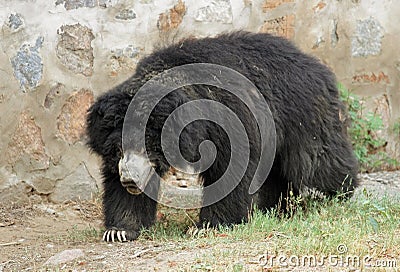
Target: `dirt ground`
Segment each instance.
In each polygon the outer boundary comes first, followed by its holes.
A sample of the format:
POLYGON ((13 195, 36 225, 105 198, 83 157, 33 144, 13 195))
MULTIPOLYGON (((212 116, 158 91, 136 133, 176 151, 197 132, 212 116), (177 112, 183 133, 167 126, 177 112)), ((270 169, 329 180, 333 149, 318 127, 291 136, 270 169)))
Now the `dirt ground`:
MULTIPOLYGON (((21 205, 14 204, 0 203, 0 272, 7 271, 158 271, 173 271, 183 266, 209 271, 208 267, 201 267, 198 258, 210 251, 216 249, 209 245, 200 244, 190 248, 184 248, 177 242, 172 241, 158 242, 148 240, 125 243, 108 244, 101 241, 102 219, 100 201, 82 202, 70 202, 61 204, 41 203, 37 201, 32 203, 21 205), (58 261, 50 258, 65 250, 73 250, 68 254, 78 254, 78 258, 68 261, 68 256, 64 256, 64 261, 58 261), (57 264, 52 267, 51 263, 57 264)), ((400 196, 400 172, 386 173, 363 177, 364 181, 363 186, 378 192, 390 193, 396 196, 400 196)), ((250 253, 244 254, 242 260, 251 271, 258 271, 262 270, 257 260, 257 256, 250 253)))
POLYGON ((151 241, 107 244, 101 241, 101 210, 95 202, 72 202, 60 205, 52 204, 7 205, 3 204, 0 208, 0 271, 36 271, 40 270, 49 271, 55 270, 70 271, 142 271, 152 269, 159 271, 168 271, 179 262, 192 262, 196 256, 190 251, 181 252, 176 250, 180 246, 173 243, 165 243, 161 244, 151 241), (54 256, 63 251, 73 249, 83 256, 71 261, 66 261, 54 266, 46 264, 50 257, 54 256))

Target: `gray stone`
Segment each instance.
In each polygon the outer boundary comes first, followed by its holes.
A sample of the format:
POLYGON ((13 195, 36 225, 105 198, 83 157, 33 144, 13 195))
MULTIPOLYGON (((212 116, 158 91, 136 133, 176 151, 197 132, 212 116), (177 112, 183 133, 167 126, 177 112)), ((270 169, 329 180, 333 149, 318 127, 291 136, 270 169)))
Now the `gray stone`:
POLYGON ((126 57, 131 58, 136 58, 138 55, 140 51, 140 49, 139 48, 132 45, 128 45, 127 47, 123 48, 119 48, 111 50, 112 56, 116 58, 126 57))
POLYGON ((98 193, 98 190, 95 179, 91 176, 87 169, 85 164, 81 163, 74 172, 63 179, 57 182, 53 192, 50 196, 50 200, 54 202, 59 203, 69 200, 90 200, 93 196, 93 195, 98 193))
POLYGON ((72 249, 68 250, 65 250, 49 258, 44 264, 44 266, 53 266, 69 262, 81 257, 84 257, 85 254, 84 253, 81 249, 72 249))
POLYGON ((203 7, 198 10, 196 15, 195 18, 196 21, 205 22, 219 22, 228 24, 232 23, 232 9, 231 4, 229 0, 211 0, 208 6, 203 7))
POLYGON ((114 0, 58 0, 54 3, 57 5, 63 4, 66 10, 76 9, 81 8, 87 8, 102 7, 104 8, 112 6, 114 0))
POLYGON ((10 14, 7 21, 6 20, 6 25, 10 28, 12 32, 16 32, 24 28, 24 21, 22 15, 18 13, 14 13, 10 14))
POLYGON ((22 91, 25 92, 29 90, 32 90, 37 87, 42 77, 43 70, 43 66, 42 59, 39 53, 39 50, 42 46, 44 38, 40 36, 36 41, 35 45, 31 46, 28 44, 24 44, 17 53, 16 56, 11 59, 11 63, 14 70, 14 75, 19 82, 22 91))
POLYGON ((132 20, 136 18, 136 14, 133 9, 122 9, 115 17, 116 19, 123 20, 132 20))
POLYGON ((84 7, 88 7, 91 8, 96 6, 97 2, 96 0, 57 0, 55 4, 57 5, 62 4, 64 4, 64 6, 66 9, 67 10, 76 9, 84 7))
POLYGON ((384 31, 382 27, 379 22, 371 17, 371 18, 365 20, 361 20, 357 21, 357 25, 355 33, 352 39, 351 44, 352 56, 357 57, 362 57, 372 55, 379 55, 381 51, 381 41, 384 35, 384 31))
POLYGON ((91 43, 94 38, 94 36, 91 29, 78 23, 74 25, 66 25, 61 27, 58 31, 59 36, 59 40, 56 47, 56 54, 62 64, 70 70, 76 73, 80 73, 86 76, 91 76, 93 72, 93 60, 94 62, 93 49, 91 43))

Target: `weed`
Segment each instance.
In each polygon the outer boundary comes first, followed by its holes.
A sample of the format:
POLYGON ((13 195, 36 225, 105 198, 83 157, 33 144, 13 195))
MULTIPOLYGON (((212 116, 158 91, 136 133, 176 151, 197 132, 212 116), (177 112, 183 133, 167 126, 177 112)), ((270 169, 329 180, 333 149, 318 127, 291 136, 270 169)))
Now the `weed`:
POLYGON ((397 160, 386 154, 385 149, 387 143, 383 138, 378 137, 376 132, 383 129, 383 120, 373 112, 364 112, 365 108, 363 105, 363 101, 357 96, 353 94, 341 84, 338 84, 341 100, 347 105, 348 115, 350 119, 350 124, 348 130, 349 135, 351 139, 355 154, 360 163, 360 167, 362 172, 378 170, 383 166, 386 165, 393 167, 399 166, 397 160))

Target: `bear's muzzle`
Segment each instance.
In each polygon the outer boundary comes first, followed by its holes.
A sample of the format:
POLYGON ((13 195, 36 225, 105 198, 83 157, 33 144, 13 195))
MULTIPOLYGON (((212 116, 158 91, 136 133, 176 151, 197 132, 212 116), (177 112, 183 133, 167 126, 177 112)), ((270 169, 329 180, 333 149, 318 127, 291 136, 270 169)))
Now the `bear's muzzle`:
POLYGON ((119 169, 120 180, 122 185, 130 194, 137 195, 142 193, 151 177, 152 173, 152 167, 148 160, 144 156, 136 154, 131 151, 126 151, 123 156, 120 160, 118 165, 119 169))

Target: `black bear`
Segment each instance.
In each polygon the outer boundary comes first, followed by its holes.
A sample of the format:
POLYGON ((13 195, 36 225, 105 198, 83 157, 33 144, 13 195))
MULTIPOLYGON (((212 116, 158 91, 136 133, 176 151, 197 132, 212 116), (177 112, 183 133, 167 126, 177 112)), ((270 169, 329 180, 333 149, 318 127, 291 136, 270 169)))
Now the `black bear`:
MULTIPOLYGON (((161 176, 167 175, 171 167, 162 152, 160 136, 164 122, 173 110, 186 102, 202 98, 216 100, 232 109, 245 125, 250 145, 250 160, 248 168, 236 188, 220 201, 201 208, 199 225, 208 224, 212 226, 237 224, 246 221, 250 210, 255 203, 262 211, 282 203, 290 190, 296 196, 305 188, 316 190, 328 196, 339 194, 350 195, 357 185, 357 162, 340 118, 344 109, 339 97, 334 74, 316 59, 303 53, 287 40, 267 34, 242 32, 236 32, 200 39, 188 39, 156 51, 140 61, 133 76, 98 98, 89 110, 87 120, 88 146, 103 158, 102 173, 104 180, 104 197, 103 202, 106 232, 102 238, 106 241, 124 241, 137 239, 141 228, 149 227, 154 223, 157 201, 140 192, 135 183, 141 180, 123 180, 119 163, 124 156, 122 148, 122 133, 125 115, 129 105, 136 93, 148 80, 168 69, 182 65, 197 63, 208 63, 225 66, 238 72, 250 80, 262 94, 272 113, 276 131, 276 151, 271 170, 266 180, 256 194, 249 194, 248 190, 259 156, 259 132, 248 108, 231 94, 214 86, 194 85, 168 94, 153 111, 146 130, 146 147, 149 158, 156 172, 161 176)), ((206 139, 212 141, 216 147, 217 155, 213 164, 206 170, 199 174, 204 186, 210 185, 223 175, 229 161, 230 147, 228 135, 218 124, 201 120, 188 125, 182 132, 179 144, 183 156, 189 161, 199 160, 199 144, 206 139)), ((140 158, 135 158, 140 168, 140 158)))

